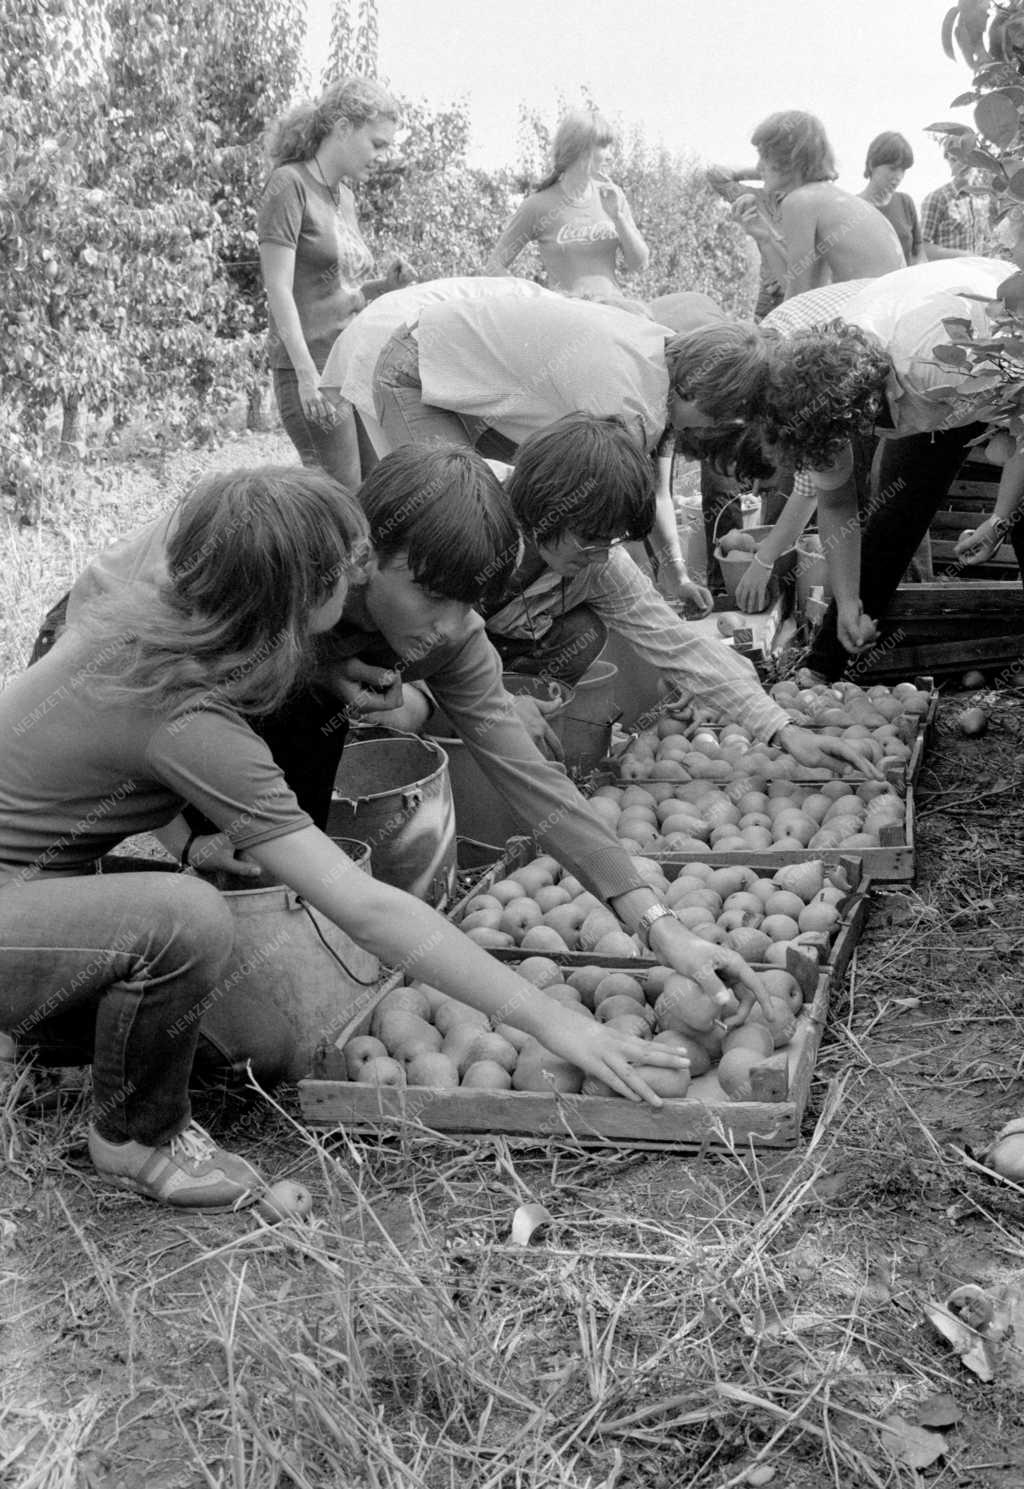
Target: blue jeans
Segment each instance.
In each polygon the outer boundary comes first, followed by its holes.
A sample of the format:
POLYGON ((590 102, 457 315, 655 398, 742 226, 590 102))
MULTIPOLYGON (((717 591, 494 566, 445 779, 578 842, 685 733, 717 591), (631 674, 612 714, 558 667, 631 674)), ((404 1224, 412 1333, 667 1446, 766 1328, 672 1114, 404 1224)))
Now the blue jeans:
POLYGON ((412 444, 469 446, 477 449, 481 455, 505 461, 514 459, 516 444, 478 419, 424 403, 420 377, 418 343, 408 328, 403 328, 389 339, 379 357, 373 379, 374 401, 380 423, 391 448, 412 444))
POLYGON ((217 981, 231 953, 235 933, 229 907, 216 889, 196 878, 161 871, 13 880, 0 884, 0 1025, 20 1046, 37 1049, 51 1063, 81 1063, 83 1046, 92 1048, 95 1126, 107 1141, 163 1145, 186 1126, 190 1117, 188 1086, 205 1002, 216 997, 217 981))
POLYGON ((284 429, 295 447, 304 466, 322 468, 348 489, 354 491, 360 483, 360 455, 354 413, 351 405, 343 402, 336 411, 336 422, 332 425, 325 425, 306 419, 298 393, 298 380, 293 368, 273 368, 273 382, 275 398, 284 429))

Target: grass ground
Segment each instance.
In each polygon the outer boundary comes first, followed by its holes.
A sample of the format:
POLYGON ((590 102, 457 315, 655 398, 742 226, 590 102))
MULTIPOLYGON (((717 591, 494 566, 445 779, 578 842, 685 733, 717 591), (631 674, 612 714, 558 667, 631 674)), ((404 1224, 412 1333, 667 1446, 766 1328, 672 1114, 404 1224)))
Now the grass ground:
MULTIPOLYGON (((927 1321, 924 1309, 966 1282, 1013 1302, 1024 1267, 1024 1191, 995 1180, 978 1158, 993 1131, 1023 1106, 1021 947, 1024 943, 1022 699, 1000 693, 984 739, 959 739, 946 704, 921 787, 917 884, 876 892, 864 940, 831 1009, 801 1146, 792 1152, 694 1158, 447 1137, 414 1128, 387 1141, 306 1131, 292 1089, 207 1113, 221 1138, 275 1176, 300 1178, 315 1194, 314 1220, 269 1228, 250 1216, 181 1217, 97 1185, 83 1147, 85 1092, 47 1108, 17 1105, 31 1077, 23 1072, 0 1104, 0 1485, 12 1489, 443 1489, 729 1489, 733 1486, 1016 1489, 1024 1482, 1024 1407, 1012 1357, 1001 1357, 989 1384, 970 1372, 927 1321), (512 1214, 528 1201, 545 1204, 554 1219, 526 1248, 511 1245, 512 1214)), ((3 669, 21 666, 40 614, 89 552, 158 509, 203 464, 285 456, 264 437, 186 461, 170 475, 113 468, 98 482, 79 476, 57 521, 40 531, 10 532, 2 571, 3 669)))

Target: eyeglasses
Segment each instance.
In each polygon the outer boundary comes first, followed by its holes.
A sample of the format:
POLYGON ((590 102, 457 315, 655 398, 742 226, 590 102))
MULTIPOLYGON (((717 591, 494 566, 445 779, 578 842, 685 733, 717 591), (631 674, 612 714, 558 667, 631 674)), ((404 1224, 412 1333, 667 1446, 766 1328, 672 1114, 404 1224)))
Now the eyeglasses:
POLYGON ((627 537, 620 537, 583 545, 572 532, 567 532, 565 536, 580 555, 587 556, 610 552, 611 549, 621 546, 630 541, 627 537))

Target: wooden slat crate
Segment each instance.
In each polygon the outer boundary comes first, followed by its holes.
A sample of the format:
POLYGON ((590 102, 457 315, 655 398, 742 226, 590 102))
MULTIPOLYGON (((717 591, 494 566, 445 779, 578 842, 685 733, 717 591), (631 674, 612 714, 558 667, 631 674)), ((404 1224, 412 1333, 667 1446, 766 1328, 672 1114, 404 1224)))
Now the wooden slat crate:
MULTIPOLYGON (((808 859, 820 859, 828 869, 841 865, 851 886, 850 896, 840 905, 841 919, 838 930, 820 967, 835 983, 842 978, 861 934, 868 911, 872 880, 865 867, 865 849, 855 856, 834 852, 808 853, 808 859)), ((448 914, 456 925, 465 913, 468 902, 476 895, 486 893, 489 886, 501 878, 514 877, 516 868, 524 865, 539 851, 529 839, 513 839, 508 852, 448 914)), ((651 958, 627 959, 584 951, 537 953, 569 968, 585 965, 606 966, 611 969, 630 970, 656 965, 651 958)), ((658 860, 670 883, 682 872, 686 862, 717 862, 710 852, 705 860, 695 853, 690 859, 658 860)), ((517 948, 497 948, 489 952, 500 961, 520 962, 527 953, 517 948)), ((750 867, 761 867, 752 853, 745 859, 737 853, 736 860, 750 867)), ((786 862, 797 861, 794 852, 785 858, 786 862)), ((780 867, 783 860, 781 856, 775 867, 780 867)))
POLYGON ((1024 654, 1024 596, 1019 581, 964 580, 947 583, 901 585, 885 619, 883 639, 872 653, 858 659, 858 681, 886 681, 920 671, 943 675, 958 674, 974 666, 988 667, 1019 662, 1024 654))
MULTIPOLYGON (((448 1133, 502 1133, 542 1145, 563 1138, 587 1146, 620 1146, 690 1151, 733 1146, 793 1147, 799 1141, 801 1121, 808 1102, 813 1071, 828 1008, 829 975, 821 973, 812 999, 801 1011, 793 1040, 762 1068, 768 1076, 780 1076, 771 1100, 730 1102, 710 1074, 694 1082, 695 1096, 665 1101, 661 1109, 619 1098, 468 1089, 441 1092, 419 1087, 381 1088, 314 1076, 299 1082, 298 1091, 303 1120, 312 1127, 390 1135, 414 1127, 448 1133)), ((341 1034, 338 1044, 367 1031, 373 1010, 365 1010, 341 1034)))

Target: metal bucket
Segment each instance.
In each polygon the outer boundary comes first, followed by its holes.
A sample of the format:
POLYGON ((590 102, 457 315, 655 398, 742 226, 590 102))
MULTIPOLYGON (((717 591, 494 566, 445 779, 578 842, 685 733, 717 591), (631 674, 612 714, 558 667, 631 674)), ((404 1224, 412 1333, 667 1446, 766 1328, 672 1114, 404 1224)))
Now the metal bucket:
POLYGON ((447 755, 436 741, 385 729, 360 730, 347 742, 335 782, 327 825, 328 835, 352 836, 370 844, 375 879, 402 889, 439 907, 453 900, 457 860, 455 818, 447 755))
POLYGON ((615 663, 597 659, 576 684, 572 700, 558 717, 556 727, 562 741, 566 767, 574 772, 585 773, 592 771, 609 754, 612 725, 621 713, 616 697, 618 669, 615 663))
MULTIPOLYGON (((231 910, 235 929, 235 947, 216 988, 210 990, 202 1021, 202 1034, 216 1053, 207 1072, 215 1077, 226 1067, 241 1070, 248 1057, 257 1080, 266 1087, 300 1079, 310 1073, 316 1048, 333 1042, 343 1027, 375 997, 380 975, 379 959, 283 884, 252 887, 252 881, 220 873, 210 877, 223 892, 231 910)), ((333 839, 366 874, 371 874, 371 850, 365 842, 337 838, 333 839)), ((204 1069, 202 1044, 196 1060, 201 1073, 204 1069)))
MULTIPOLYGON (((504 846, 509 837, 526 832, 527 828, 517 819, 476 761, 470 749, 461 738, 455 735, 451 724, 439 707, 435 726, 440 732, 434 737, 447 756, 457 827, 460 836, 488 844, 504 846)), ((534 696, 546 702, 559 699, 561 707, 549 715, 551 726, 562 742, 562 712, 573 698, 573 690, 567 685, 533 675, 509 672, 502 675, 507 693, 534 696)))
POLYGON ((821 587, 825 601, 830 599, 832 594, 828 571, 827 559, 819 537, 813 533, 804 535, 797 541, 795 573, 798 612, 802 613, 806 610, 812 589, 821 587))
MULTIPOLYGON (((748 550, 722 551, 720 543, 715 543, 714 556, 719 564, 728 599, 735 605, 738 584, 752 560, 753 554, 748 550)), ((778 581, 780 577, 793 569, 797 561, 796 550, 791 550, 779 557, 774 566, 772 578, 769 588, 769 596, 773 597, 778 591, 778 581)), ((744 530, 759 544, 772 530, 771 525, 752 527, 744 530)))

